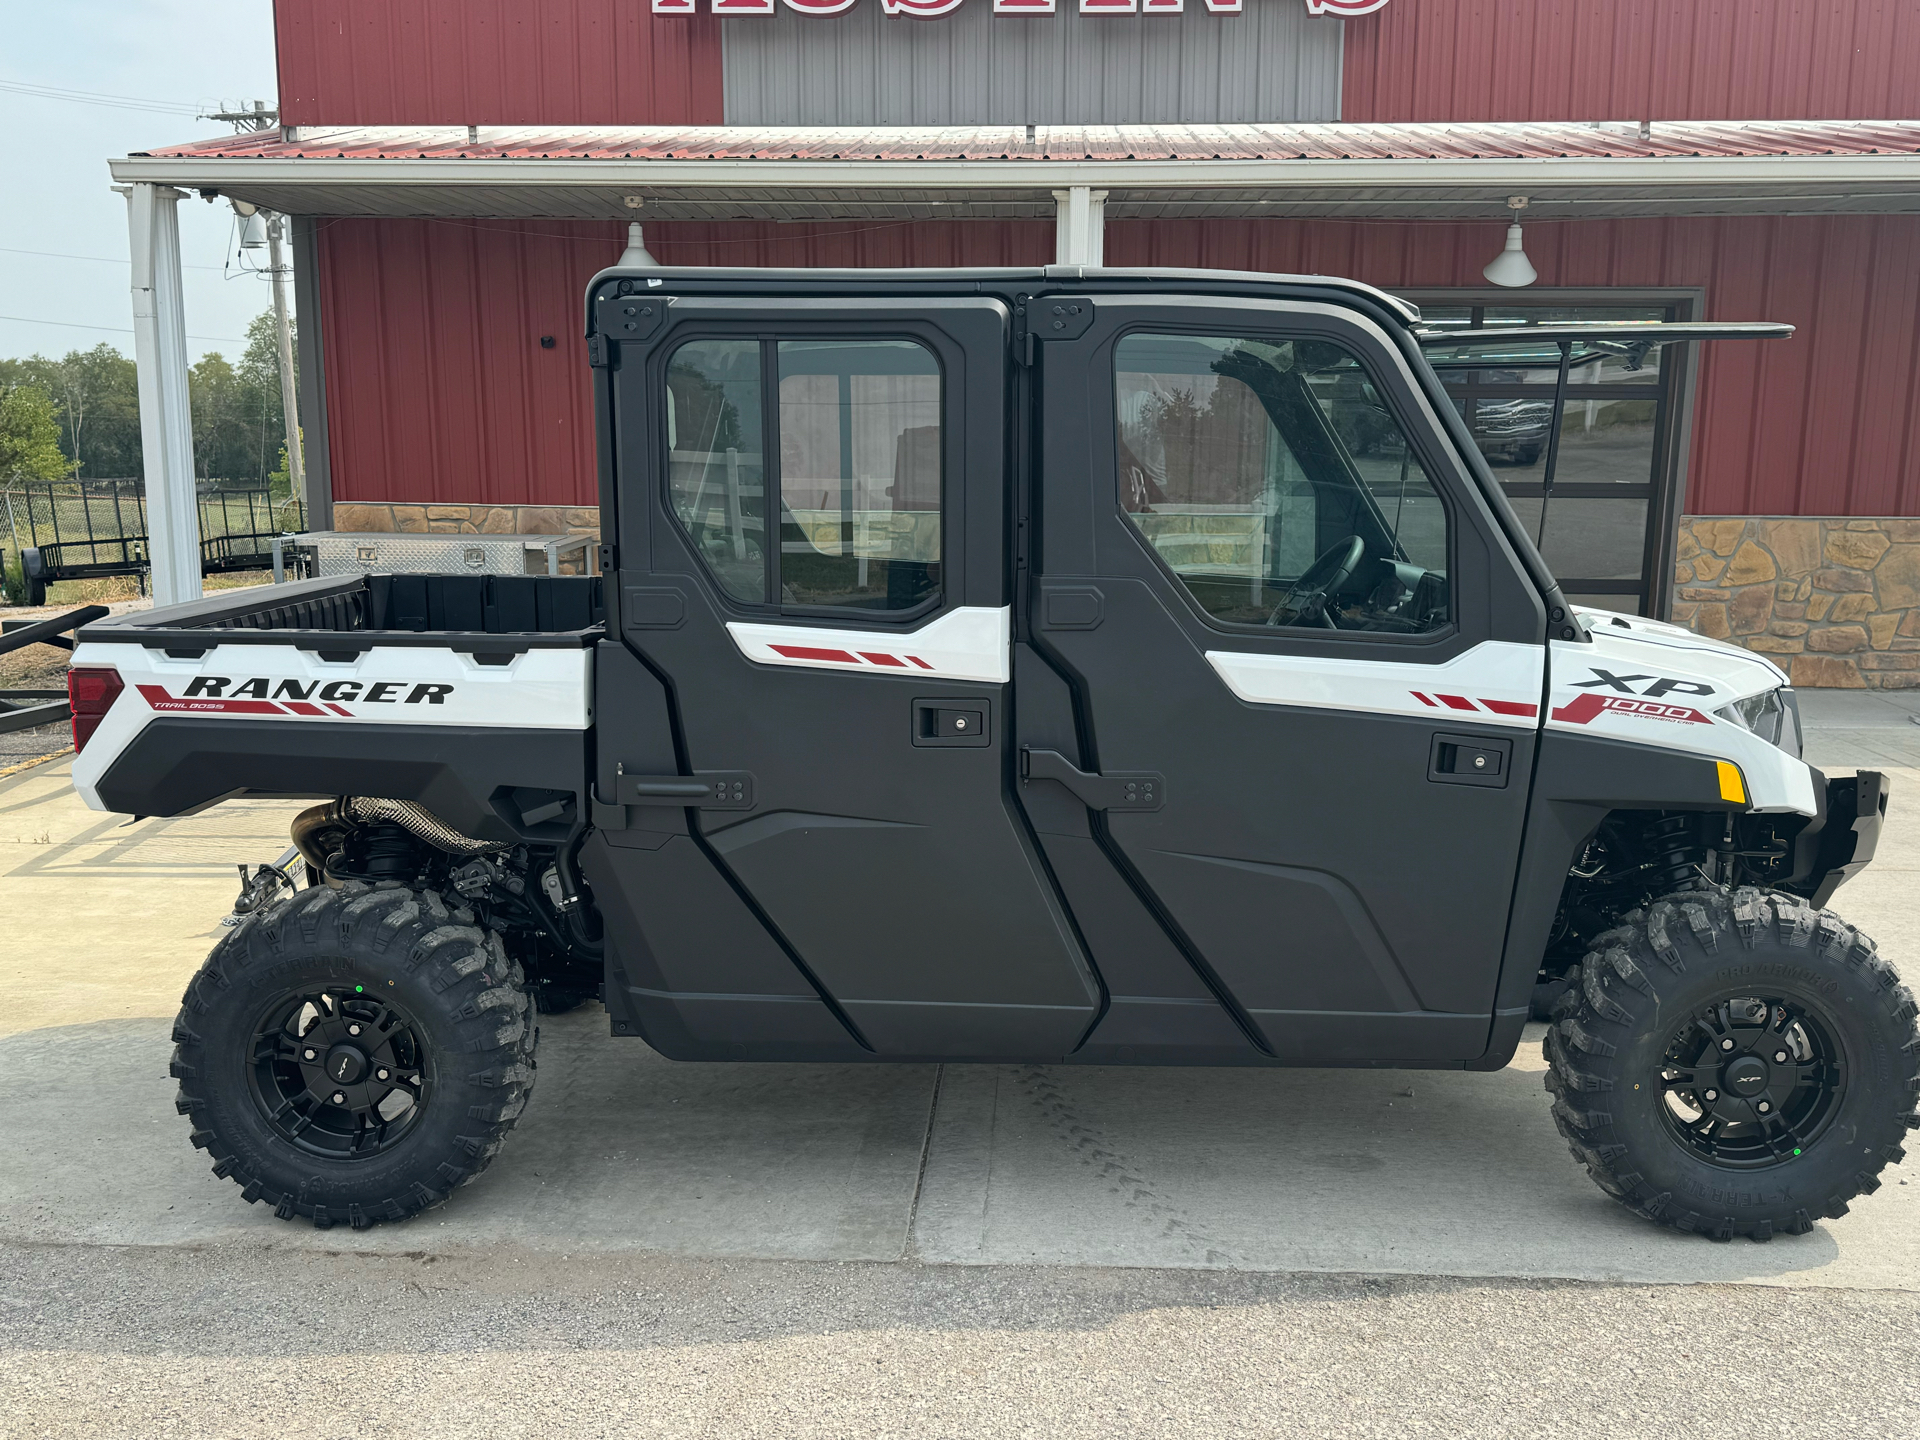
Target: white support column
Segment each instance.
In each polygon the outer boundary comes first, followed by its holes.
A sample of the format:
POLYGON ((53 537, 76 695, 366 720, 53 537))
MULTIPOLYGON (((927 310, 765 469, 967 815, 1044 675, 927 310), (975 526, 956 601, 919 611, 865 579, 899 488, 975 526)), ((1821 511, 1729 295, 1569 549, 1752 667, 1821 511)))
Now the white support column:
POLYGON ((1104 203, 1108 193, 1076 185, 1069 189, 1052 192, 1057 203, 1057 264, 1098 267, 1104 264, 1104 203))
POLYGON ((138 182, 122 189, 128 202, 132 266, 132 297, 150 563, 156 607, 197 599, 202 593, 199 535, 177 205, 184 193, 165 186, 138 182))

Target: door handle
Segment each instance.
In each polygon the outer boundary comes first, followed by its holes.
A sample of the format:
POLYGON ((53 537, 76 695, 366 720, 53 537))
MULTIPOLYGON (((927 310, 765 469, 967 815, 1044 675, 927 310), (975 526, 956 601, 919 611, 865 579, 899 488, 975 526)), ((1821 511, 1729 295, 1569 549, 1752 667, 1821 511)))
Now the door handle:
POLYGON ((616 767, 613 804, 623 806, 662 805, 727 810, 749 810, 754 808, 754 776, 747 772, 701 772, 691 776, 673 775, 634 775, 626 773, 622 764, 616 767))
POLYGON ((1512 741, 1442 733, 1432 737, 1428 780, 1436 782, 1495 788, 1506 788, 1512 761, 1512 741))
POLYGON ((1024 784, 1036 780, 1051 780, 1059 783, 1091 810, 1144 812, 1160 810, 1164 802, 1166 790, 1162 773, 1146 772, 1087 773, 1081 770, 1058 751, 1024 748, 1021 753, 1021 778, 1024 784))

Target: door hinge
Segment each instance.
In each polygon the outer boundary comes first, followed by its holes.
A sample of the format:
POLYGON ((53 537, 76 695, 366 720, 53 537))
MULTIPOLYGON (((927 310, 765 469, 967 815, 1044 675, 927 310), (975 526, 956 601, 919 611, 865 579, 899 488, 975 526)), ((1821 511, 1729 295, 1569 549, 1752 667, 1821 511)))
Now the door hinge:
POLYGON ((1027 294, 1016 294, 1013 315, 1014 355, 1020 364, 1032 367, 1035 357, 1035 343, 1039 341, 1075 339, 1086 333, 1092 323, 1094 312, 1091 297, 1037 297, 1027 294))
POLYGON ((1161 773, 1143 772, 1088 773, 1081 770, 1058 751, 1023 749, 1021 753, 1021 778, 1024 784, 1037 780, 1051 780, 1059 783, 1090 809, 1102 811, 1156 811, 1162 807, 1165 797, 1164 777, 1161 773))
POLYGON ((613 345, 605 335, 595 334, 587 337, 588 364, 593 368, 605 368, 611 365, 613 345))

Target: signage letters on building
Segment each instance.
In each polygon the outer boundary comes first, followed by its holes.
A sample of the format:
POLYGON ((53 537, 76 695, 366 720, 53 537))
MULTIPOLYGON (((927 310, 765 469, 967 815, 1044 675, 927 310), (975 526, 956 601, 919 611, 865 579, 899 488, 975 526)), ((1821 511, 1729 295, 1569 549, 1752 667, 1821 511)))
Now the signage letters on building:
MULTIPOLYGON (((988 0, 995 15, 1053 15, 1062 4, 1077 4, 1082 15, 1181 14, 1187 0, 988 0)), ((772 16, 780 4, 803 15, 827 16, 850 10, 858 0, 707 0, 711 13, 727 16, 772 16)), ((884 13, 890 16, 906 15, 931 19, 955 11, 964 0, 880 0, 884 13)), ((1389 0, 1305 0, 1307 10, 1314 15, 1359 16, 1384 8, 1389 0)), ((694 15, 701 11, 701 0, 651 0, 653 13, 663 15, 694 15)), ((1237 14, 1243 11, 1245 0, 1197 0, 1210 13, 1237 14)))

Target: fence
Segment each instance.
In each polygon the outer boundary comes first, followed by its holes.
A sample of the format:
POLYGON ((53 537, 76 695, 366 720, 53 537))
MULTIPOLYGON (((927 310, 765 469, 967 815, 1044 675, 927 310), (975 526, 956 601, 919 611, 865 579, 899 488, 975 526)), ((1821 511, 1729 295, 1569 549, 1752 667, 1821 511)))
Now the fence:
MULTIPOLYGON (((18 482, 0 489, 0 496, 11 537, 8 553, 15 555, 28 546, 58 546, 71 557, 91 565, 122 565, 144 555, 148 531, 143 481, 137 479, 94 479, 62 482, 18 482)), ((198 508, 202 541, 233 537, 255 537, 304 530, 304 509, 299 499, 275 496, 269 488, 227 488, 205 481, 199 483, 198 508)))

